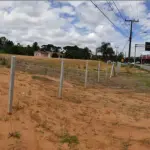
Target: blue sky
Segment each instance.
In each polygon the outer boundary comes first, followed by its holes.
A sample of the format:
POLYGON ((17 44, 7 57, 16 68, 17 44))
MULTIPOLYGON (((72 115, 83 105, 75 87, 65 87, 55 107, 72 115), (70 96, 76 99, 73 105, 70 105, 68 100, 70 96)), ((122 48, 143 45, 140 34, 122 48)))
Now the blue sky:
MULTIPOLYGON (((18 42, 22 44, 32 44, 32 42, 37 41, 39 45, 51 43, 59 46, 72 45, 77 45, 81 47, 85 47, 88 46, 94 53, 96 47, 100 46, 103 41, 107 42, 111 42, 113 47, 119 46, 119 51, 128 52, 128 44, 124 50, 123 48, 128 39, 129 33, 130 24, 128 23, 125 24, 113 2, 105 1, 94 1, 98 6, 110 19, 117 27, 115 27, 102 15, 98 9, 96 9, 90 1, 60 1, 58 2, 49 0, 51 1, 0 1, 0 18, 1 22, 0 27, 0 36, 5 36, 11 40, 18 42)), ((116 6, 118 7, 123 17, 127 19, 139 19, 140 22, 133 25, 133 32, 132 55, 134 51, 134 43, 143 43, 150 40, 150 37, 148 33, 142 33, 146 31, 150 33, 150 1, 115 1, 116 6)), ((138 51, 138 55, 139 53, 144 50, 144 48, 138 51)))

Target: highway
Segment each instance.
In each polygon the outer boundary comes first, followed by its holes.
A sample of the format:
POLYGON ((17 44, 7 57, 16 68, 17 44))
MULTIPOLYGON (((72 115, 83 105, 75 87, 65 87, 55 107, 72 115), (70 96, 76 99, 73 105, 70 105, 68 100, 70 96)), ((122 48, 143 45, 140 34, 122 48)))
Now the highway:
POLYGON ((144 69, 150 71, 150 65, 146 65, 142 64, 142 66, 139 64, 135 64, 138 66, 139 66, 144 69))

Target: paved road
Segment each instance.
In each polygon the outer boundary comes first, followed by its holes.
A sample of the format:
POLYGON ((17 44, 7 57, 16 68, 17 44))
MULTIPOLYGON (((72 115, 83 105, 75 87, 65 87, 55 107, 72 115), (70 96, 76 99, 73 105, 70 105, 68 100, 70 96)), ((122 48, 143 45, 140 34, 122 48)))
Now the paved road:
POLYGON ((138 64, 135 65, 140 66, 144 69, 150 71, 150 65, 142 65, 142 66, 138 64))

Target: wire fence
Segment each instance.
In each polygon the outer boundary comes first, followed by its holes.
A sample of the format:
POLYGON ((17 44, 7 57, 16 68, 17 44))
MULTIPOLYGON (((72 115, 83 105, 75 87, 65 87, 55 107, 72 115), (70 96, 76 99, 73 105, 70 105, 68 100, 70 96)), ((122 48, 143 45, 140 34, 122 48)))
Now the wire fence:
MULTIPOLYGON (((59 78, 60 76, 61 60, 60 63, 57 65, 47 65, 33 62, 23 59, 17 58, 16 61, 16 66, 15 70, 18 71, 27 72, 31 74, 47 75, 52 77, 59 78)), ((86 70, 85 66, 81 69, 79 69, 74 67, 70 68, 65 68, 64 66, 64 80, 68 81, 75 84, 83 84, 84 86, 85 78, 85 70, 86 70)), ((99 82, 103 82, 107 79, 105 78, 109 78, 110 74, 110 72, 111 68, 107 69, 109 70, 104 69, 103 71, 100 67, 100 70, 98 70, 98 61, 97 63, 97 67, 96 65, 94 69, 89 68, 91 67, 89 65, 87 76, 87 82, 89 85, 92 84, 96 84, 99 82), (99 71, 99 73, 97 72, 99 71), (107 71, 107 73, 105 72, 107 71)), ((10 57, 6 57, 4 58, 0 57, 0 63, 7 66, 9 69, 11 66, 11 59, 10 57)), ((85 60, 85 64, 86 66, 86 62, 85 60)), ((65 63, 64 61, 64 65, 65 67, 65 63)))
POLYGON ((140 73, 134 74, 134 78, 130 74, 128 71, 124 71, 120 72, 121 68, 121 63, 118 62, 116 65, 115 63, 109 64, 107 63, 103 69, 101 69, 100 62, 97 61, 96 65, 91 69, 91 66, 89 65, 87 59, 84 63, 83 67, 77 67, 73 66, 71 67, 67 67, 65 66, 65 62, 62 58, 57 64, 45 64, 40 62, 40 63, 35 61, 31 61, 27 59, 16 58, 15 56, 10 57, 4 57, 0 56, 0 64, 10 68, 11 72, 10 84, 9 91, 9 113, 13 112, 12 111, 12 107, 13 91, 13 82, 14 78, 13 76, 15 71, 27 72, 28 73, 34 75, 34 74, 39 75, 44 75, 56 78, 60 81, 58 86, 58 97, 61 98, 63 94, 62 90, 63 86, 63 81, 68 81, 68 82, 73 84, 74 85, 80 85, 86 87, 84 88, 100 85, 106 85, 110 87, 115 85, 117 88, 117 86, 121 88, 129 88, 130 86, 134 88, 137 86, 141 89, 143 88, 144 90, 149 87, 150 87, 150 80, 144 80, 148 77, 150 77, 150 73, 143 73, 145 74, 140 73), (129 78, 123 78, 124 76, 129 78), (113 80, 109 79, 113 78, 113 80))

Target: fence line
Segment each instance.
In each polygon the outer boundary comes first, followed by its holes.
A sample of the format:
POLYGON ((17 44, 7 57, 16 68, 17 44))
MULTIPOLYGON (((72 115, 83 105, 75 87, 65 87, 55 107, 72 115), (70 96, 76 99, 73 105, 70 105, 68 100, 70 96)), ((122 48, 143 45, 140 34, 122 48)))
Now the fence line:
POLYGON ((10 59, 11 61, 10 78, 8 106, 8 113, 11 114, 12 112, 14 83, 15 71, 22 71, 27 72, 33 74, 48 75, 52 77, 59 78, 59 85, 57 93, 58 98, 62 98, 63 94, 63 81, 65 80, 71 82, 72 85, 82 85, 86 88, 88 87, 86 86, 98 85, 98 83, 102 83, 100 84, 105 85, 111 86, 111 84, 114 84, 112 80, 109 80, 110 78, 119 73, 120 76, 126 75, 129 72, 123 72, 121 68, 121 64, 120 62, 114 63, 113 62, 110 69, 110 64, 108 60, 105 66, 105 68, 101 68, 101 64, 98 60, 96 64, 87 60, 85 61, 85 65, 81 64, 81 67, 79 63, 75 64, 73 61, 73 64, 66 64, 64 68, 65 59, 61 59, 61 70, 60 67, 60 62, 58 65, 58 61, 55 65, 54 62, 53 62, 49 64, 44 62, 38 62, 37 64, 35 60, 35 62, 17 58, 17 61, 15 56, 11 56, 13 57, 0 57, 0 64, 7 67, 8 68, 10 68, 10 59), (76 66, 75 67, 75 68, 72 67, 76 66))

